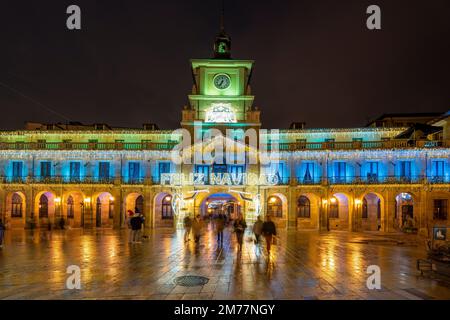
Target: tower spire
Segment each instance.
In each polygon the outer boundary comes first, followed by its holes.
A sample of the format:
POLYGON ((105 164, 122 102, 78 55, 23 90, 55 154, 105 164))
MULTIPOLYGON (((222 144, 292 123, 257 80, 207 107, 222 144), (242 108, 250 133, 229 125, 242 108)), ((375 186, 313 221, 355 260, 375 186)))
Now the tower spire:
POLYGON ((224 18, 225 13, 224 6, 224 0, 221 0, 221 8, 220 25, 220 31, 221 33, 225 31, 224 23, 225 21, 224 22, 225 16, 224 18))
POLYGON ((224 20, 224 13, 225 11, 224 6, 225 8, 224 0, 221 0, 221 4, 220 25, 220 31, 218 35, 216 37, 214 45, 214 58, 221 59, 230 59, 231 57, 231 38, 227 35, 225 31, 224 20))

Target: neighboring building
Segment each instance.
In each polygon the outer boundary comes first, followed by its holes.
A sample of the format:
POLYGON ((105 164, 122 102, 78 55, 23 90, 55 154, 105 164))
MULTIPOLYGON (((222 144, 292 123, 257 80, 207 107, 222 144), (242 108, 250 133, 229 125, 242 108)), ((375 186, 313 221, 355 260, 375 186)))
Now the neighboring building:
MULTIPOLYGON (((205 128, 234 129, 237 136, 247 129, 255 130, 268 145, 279 143, 280 161, 275 164, 176 164, 171 161, 171 150, 180 142, 181 133, 158 129, 154 124, 145 125, 143 129, 112 128, 103 124, 88 126, 78 123, 48 125, 30 122, 24 131, 0 131, 0 211, 3 218, 9 220, 13 228, 23 228, 33 218, 40 226, 56 222, 63 216, 71 227, 124 227, 127 210, 142 212, 146 217, 146 227, 174 227, 184 214, 213 214, 221 209, 233 216, 241 212, 251 222, 257 214, 270 214, 279 226, 303 229, 379 230, 388 232, 398 230, 407 225, 425 230, 436 224, 449 225, 448 203, 450 199, 450 139, 448 135, 449 114, 429 114, 418 117, 393 115, 380 118, 367 127, 346 129, 305 129, 304 123, 295 123, 288 130, 261 132, 260 112, 253 104, 250 83, 253 61, 230 59, 230 38, 222 31, 215 43, 215 58, 191 60, 194 82, 188 105, 182 111, 181 127, 194 134, 199 123, 205 128), (250 174, 267 178, 267 182, 250 182, 250 174), (191 174, 202 177, 202 183, 182 178, 191 174)), ((193 142, 192 149, 208 147, 193 142)), ((246 153, 252 152, 250 145, 244 145, 246 153)))
POLYGON ((393 127, 409 127, 418 124, 426 124, 431 121, 435 120, 436 118, 441 117, 443 113, 394 113, 390 114, 384 114, 372 121, 367 124, 367 127, 382 127, 386 128, 393 127))

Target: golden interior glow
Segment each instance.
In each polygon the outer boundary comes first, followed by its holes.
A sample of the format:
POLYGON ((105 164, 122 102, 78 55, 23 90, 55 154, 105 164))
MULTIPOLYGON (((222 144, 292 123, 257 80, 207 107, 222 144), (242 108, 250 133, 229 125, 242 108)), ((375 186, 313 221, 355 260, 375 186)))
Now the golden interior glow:
POLYGON ((337 199, 334 197, 333 196, 330 200, 331 203, 336 203, 337 199))

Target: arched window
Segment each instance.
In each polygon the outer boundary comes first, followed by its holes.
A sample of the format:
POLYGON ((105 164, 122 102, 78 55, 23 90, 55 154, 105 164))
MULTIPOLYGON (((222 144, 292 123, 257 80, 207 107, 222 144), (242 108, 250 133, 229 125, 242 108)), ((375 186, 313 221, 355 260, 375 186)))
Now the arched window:
POLYGON ((363 199, 362 208, 362 217, 363 219, 367 219, 368 217, 368 204, 366 198, 363 199))
POLYGON ((17 193, 14 193, 12 196, 12 206, 11 217, 15 218, 19 218, 22 217, 22 213, 23 203, 22 197, 17 193))
POLYGON ((46 195, 44 194, 43 193, 40 197, 39 202, 39 217, 42 218, 48 218, 48 199, 46 195))
POLYGON ((297 216, 301 218, 310 218, 310 203, 309 199, 305 196, 300 196, 297 203, 297 216))
POLYGON ((277 196, 271 196, 268 198, 267 205, 267 214, 273 217, 282 217, 282 203, 281 199, 277 196))
POLYGON ((381 199, 378 199, 377 202, 377 219, 381 219, 381 199))
POLYGON ((74 217, 74 200, 72 196, 69 196, 67 200, 67 218, 69 219, 73 219, 74 217))
POLYGON ((109 206, 108 213, 109 219, 113 219, 114 215, 114 198, 110 197, 109 200, 109 206))
POLYGON ((172 199, 172 198, 170 195, 167 195, 163 197, 162 202, 162 219, 173 219, 172 199))
POLYGON ((98 196, 96 202, 96 227, 101 227, 102 225, 102 202, 100 196, 98 196))
POLYGON ((135 203, 135 213, 143 213, 144 211, 144 199, 142 195, 140 195, 136 198, 135 203))
POLYGON ((332 198, 330 201, 329 213, 329 217, 332 218, 339 218, 339 202, 337 198, 332 198))

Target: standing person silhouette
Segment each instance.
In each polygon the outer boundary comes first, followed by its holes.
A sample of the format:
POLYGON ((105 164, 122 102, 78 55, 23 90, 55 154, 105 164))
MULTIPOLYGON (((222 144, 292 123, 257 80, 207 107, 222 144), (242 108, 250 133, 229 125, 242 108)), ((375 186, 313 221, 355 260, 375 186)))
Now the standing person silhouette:
POLYGON ((234 230, 236 234, 238 245, 238 251, 240 252, 242 249, 242 245, 244 233, 247 226, 245 220, 244 220, 242 215, 241 214, 237 217, 239 218, 234 222, 234 230))
POLYGON ((266 246, 268 253, 270 253, 272 241, 273 241, 273 236, 276 236, 276 227, 274 223, 271 219, 270 215, 266 215, 266 221, 263 223, 262 228, 262 233, 265 238, 266 242, 266 246))

